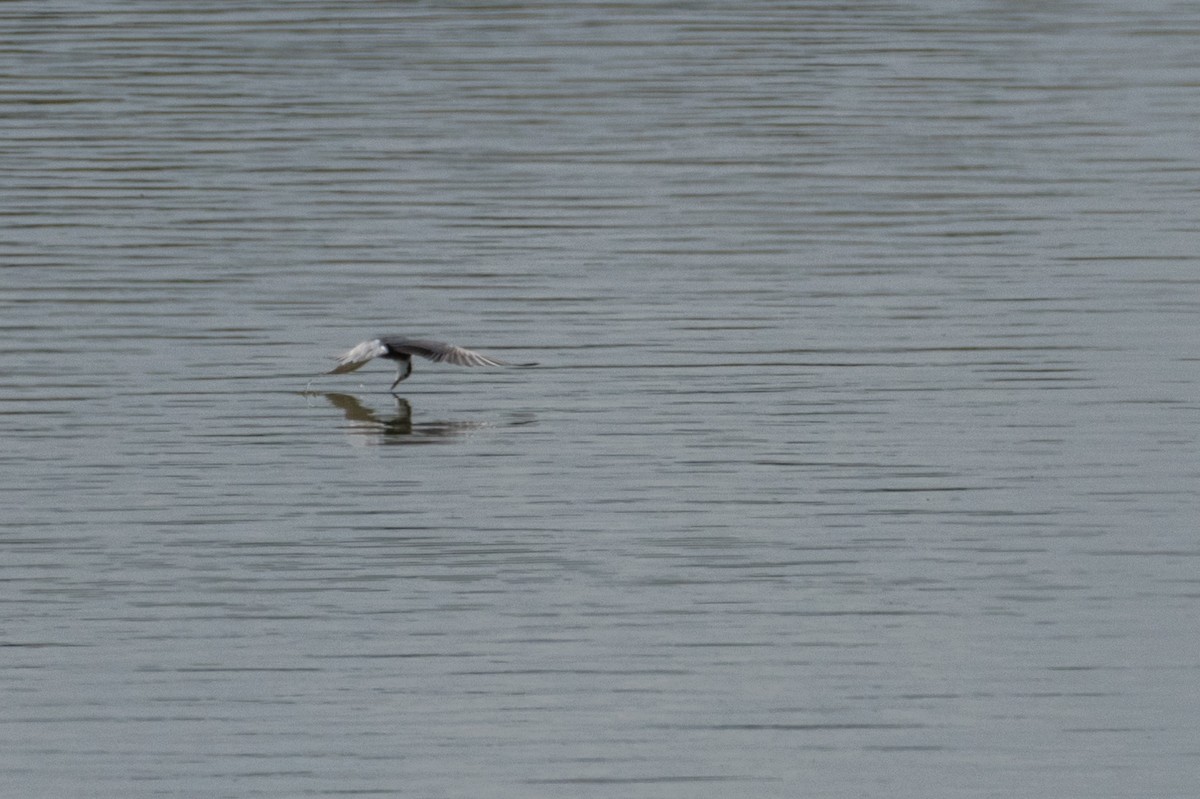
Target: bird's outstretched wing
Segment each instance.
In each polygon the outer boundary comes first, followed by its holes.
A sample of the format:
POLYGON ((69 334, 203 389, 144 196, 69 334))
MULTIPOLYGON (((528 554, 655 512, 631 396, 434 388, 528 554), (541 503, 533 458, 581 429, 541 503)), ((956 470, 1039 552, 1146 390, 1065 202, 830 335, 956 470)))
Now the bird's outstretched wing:
POLYGON ((379 338, 362 342, 338 357, 338 364, 327 374, 339 374, 346 373, 356 370, 374 358, 387 352, 387 348, 379 338))
POLYGON ((382 336, 378 341, 385 347, 393 351, 419 356, 435 362, 441 362, 470 367, 479 366, 532 366, 537 364, 515 364, 486 356, 474 351, 450 344, 430 340, 412 339, 396 336, 382 336))

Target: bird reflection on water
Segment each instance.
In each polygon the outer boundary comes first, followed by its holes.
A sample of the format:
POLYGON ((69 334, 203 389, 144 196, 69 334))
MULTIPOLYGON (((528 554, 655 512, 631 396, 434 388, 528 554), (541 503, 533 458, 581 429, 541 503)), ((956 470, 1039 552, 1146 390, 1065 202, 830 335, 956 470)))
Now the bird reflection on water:
POLYGON ((412 422, 413 410, 409 400, 393 395, 395 410, 388 413, 379 412, 364 405, 359 398, 352 395, 331 392, 321 394, 335 407, 342 411, 346 420, 351 422, 350 430, 360 434, 379 437, 378 443, 397 444, 427 444, 445 442, 481 429, 522 425, 532 423, 532 418, 516 418, 499 422, 477 421, 444 421, 412 422))

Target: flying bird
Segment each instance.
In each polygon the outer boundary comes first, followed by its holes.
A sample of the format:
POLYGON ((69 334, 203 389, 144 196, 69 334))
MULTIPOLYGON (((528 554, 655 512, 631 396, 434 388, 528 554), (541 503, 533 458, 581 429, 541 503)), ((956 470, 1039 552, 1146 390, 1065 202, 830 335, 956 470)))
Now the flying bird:
POLYGON ((536 363, 514 364, 485 356, 477 352, 442 342, 388 335, 362 342, 339 356, 337 366, 327 374, 341 374, 355 371, 376 357, 380 357, 397 362, 397 377, 388 390, 394 389, 398 383, 407 378, 412 372, 412 357, 416 355, 432 361, 471 367, 478 366, 536 366, 536 363))

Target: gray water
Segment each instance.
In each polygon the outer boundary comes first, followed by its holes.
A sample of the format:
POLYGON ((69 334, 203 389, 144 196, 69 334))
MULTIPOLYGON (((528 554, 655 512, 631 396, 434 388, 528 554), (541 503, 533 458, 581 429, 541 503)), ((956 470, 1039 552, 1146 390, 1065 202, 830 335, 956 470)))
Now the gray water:
POLYGON ((366 3, 37 2, 0 4, 0 442, 0 777, 4 795, 26 797, 731 797, 1191 797, 1200 781, 1198 599, 1200 131, 1200 6, 1172 3, 366 3), (538 369, 471 370, 421 362, 393 399, 389 364, 313 380, 340 350, 383 331, 440 338, 538 369))

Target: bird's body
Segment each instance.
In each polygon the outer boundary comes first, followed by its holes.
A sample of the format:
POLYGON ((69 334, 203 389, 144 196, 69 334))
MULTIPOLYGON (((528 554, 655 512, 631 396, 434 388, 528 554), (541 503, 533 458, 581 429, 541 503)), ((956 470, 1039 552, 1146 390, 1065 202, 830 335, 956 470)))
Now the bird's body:
POLYGON ((408 338, 401 336, 387 335, 359 343, 338 358, 338 365, 328 374, 341 374, 356 370, 374 358, 380 357, 397 362, 397 376, 389 390, 412 374, 412 357, 416 355, 435 362, 441 362, 465 366, 532 366, 537 364, 514 364, 491 358, 467 349, 438 341, 408 338))

